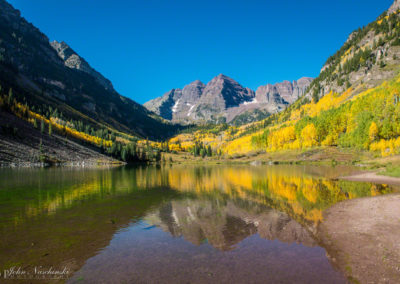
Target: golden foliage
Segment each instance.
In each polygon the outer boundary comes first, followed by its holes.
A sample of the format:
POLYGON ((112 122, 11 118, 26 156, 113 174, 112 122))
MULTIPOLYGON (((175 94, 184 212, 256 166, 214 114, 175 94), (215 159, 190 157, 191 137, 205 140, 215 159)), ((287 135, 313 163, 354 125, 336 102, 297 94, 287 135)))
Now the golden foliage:
POLYGON ((32 111, 26 106, 19 103, 15 103, 16 113, 21 118, 26 119, 19 114, 22 113, 27 113, 28 115, 27 121, 33 124, 35 120, 42 121, 49 126, 51 123, 52 130, 67 136, 80 140, 99 146, 110 147, 112 146, 112 140, 107 140, 78 131, 72 128, 68 124, 62 125, 60 120, 56 118, 52 117, 49 119, 39 114, 32 111))
POLYGON ((301 131, 301 144, 303 148, 307 148, 312 147, 318 145, 317 136, 317 132, 315 127, 312 123, 308 125, 301 131))
POLYGON ((369 138, 370 142, 371 142, 377 139, 379 131, 378 132, 378 128, 375 122, 372 122, 369 128, 369 138))

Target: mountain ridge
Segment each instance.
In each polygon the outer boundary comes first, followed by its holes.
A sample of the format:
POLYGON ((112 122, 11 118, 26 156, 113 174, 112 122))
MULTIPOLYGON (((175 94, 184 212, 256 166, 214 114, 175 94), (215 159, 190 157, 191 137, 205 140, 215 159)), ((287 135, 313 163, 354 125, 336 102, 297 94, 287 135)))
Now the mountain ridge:
POLYGON ((65 66, 66 66, 72 69, 76 69, 84 72, 89 74, 94 77, 107 89, 115 91, 111 81, 106 78, 92 67, 91 67, 89 63, 72 49, 67 43, 63 41, 59 42, 55 40, 49 43, 57 52, 59 56, 64 62, 65 66))
POLYGON ((291 81, 284 81, 280 83, 272 84, 268 84, 259 87, 254 91, 241 85, 233 79, 223 74, 219 74, 212 79, 205 85, 201 81, 197 80, 187 85, 183 89, 173 89, 163 95, 145 103, 144 106, 164 118, 173 122, 184 123, 227 122, 233 122, 241 115, 245 117, 244 122, 251 122, 257 118, 252 118, 251 114, 257 111, 264 117, 282 110, 288 105, 304 94, 312 79, 309 77, 303 77, 298 80, 291 81), (197 87, 195 95, 189 96, 182 95, 186 90, 194 86, 197 87))

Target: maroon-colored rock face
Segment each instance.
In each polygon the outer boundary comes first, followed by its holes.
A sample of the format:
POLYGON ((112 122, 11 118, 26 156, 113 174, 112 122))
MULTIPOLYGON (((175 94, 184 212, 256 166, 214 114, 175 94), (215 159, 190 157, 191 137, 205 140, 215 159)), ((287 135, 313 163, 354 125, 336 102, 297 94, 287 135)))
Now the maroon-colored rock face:
POLYGON ((185 123, 212 121, 225 121, 230 122, 240 115, 249 113, 249 122, 253 111, 261 111, 266 115, 280 111, 300 97, 301 97, 313 79, 305 77, 293 82, 285 81, 281 83, 264 85, 259 87, 256 92, 239 84, 238 82, 227 76, 221 74, 213 78, 206 86, 199 79, 184 87, 182 91, 178 89, 173 90, 156 99, 150 101, 144 104, 148 109, 171 121, 185 123), (179 95, 176 95, 176 90, 179 90, 179 95))
POLYGON ((273 84, 266 84, 268 85, 261 86, 257 89, 256 94, 257 101, 267 103, 274 103, 279 104, 284 103, 291 104, 304 94, 308 86, 309 86, 313 79, 308 77, 305 77, 293 82, 286 81, 272 85, 273 84))

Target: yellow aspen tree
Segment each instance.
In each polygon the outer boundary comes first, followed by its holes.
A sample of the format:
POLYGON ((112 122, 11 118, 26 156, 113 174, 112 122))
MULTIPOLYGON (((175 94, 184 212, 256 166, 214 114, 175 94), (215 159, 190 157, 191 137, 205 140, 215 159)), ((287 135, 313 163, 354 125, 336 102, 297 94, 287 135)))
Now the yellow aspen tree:
POLYGON ((370 142, 372 142, 376 140, 378 136, 378 128, 375 122, 372 122, 369 128, 369 138, 370 142))
POLYGON ((302 147, 305 148, 306 148, 314 146, 318 144, 317 139, 317 132, 315 127, 312 123, 308 125, 301 131, 302 143, 302 147))

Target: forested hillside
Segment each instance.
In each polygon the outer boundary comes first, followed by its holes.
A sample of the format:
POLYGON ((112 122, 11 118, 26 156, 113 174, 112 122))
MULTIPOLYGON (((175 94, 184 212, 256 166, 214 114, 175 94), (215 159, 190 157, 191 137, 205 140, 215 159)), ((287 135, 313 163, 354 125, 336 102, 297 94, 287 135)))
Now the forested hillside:
POLYGON ((35 112, 35 106, 31 107, 24 98, 20 101, 13 95, 13 90, 9 88, 8 95, 0 86, 0 166, 10 166, 39 164, 46 165, 71 163, 94 164, 113 163, 117 160, 125 162, 149 162, 161 160, 160 150, 152 145, 148 140, 141 140, 137 137, 116 130, 103 124, 102 128, 93 128, 91 124, 85 124, 80 121, 67 120, 64 115, 51 107, 35 112))
POLYGON ((51 164, 55 163, 92 161, 109 161, 113 158, 128 162, 160 160, 159 150, 151 148, 145 139, 161 140, 174 135, 181 126, 171 124, 137 103, 115 91, 111 82, 94 69, 89 64, 64 42, 52 42, 34 26, 23 18, 17 10, 4 0, 0 0, 0 121, 0 164, 9 165, 18 164, 22 162, 51 164))

